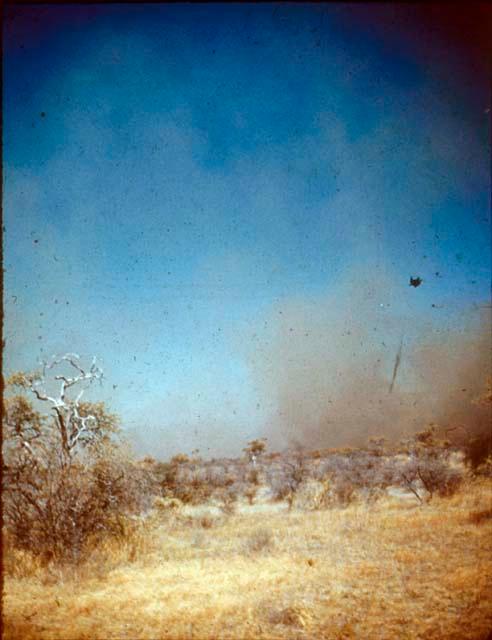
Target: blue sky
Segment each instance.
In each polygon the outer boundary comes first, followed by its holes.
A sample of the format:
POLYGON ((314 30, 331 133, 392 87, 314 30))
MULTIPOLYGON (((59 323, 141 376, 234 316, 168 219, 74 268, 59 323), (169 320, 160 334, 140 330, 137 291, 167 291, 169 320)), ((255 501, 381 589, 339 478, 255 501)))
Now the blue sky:
MULTIPOLYGON (((488 80, 478 69, 471 87, 464 58, 443 39, 423 42, 409 26, 399 39, 373 27, 364 5, 211 5, 17 6, 4 25, 4 121, 5 369, 31 369, 39 356, 71 351, 101 357, 108 380, 98 392, 121 416, 138 450, 164 455, 197 447, 206 453, 238 453, 248 438, 266 434, 282 412, 275 380, 319 368, 310 364, 328 340, 335 369, 347 365, 342 336, 353 324, 358 371, 381 359, 384 375, 391 375, 394 351, 403 335, 412 349, 442 332, 468 332, 490 299, 489 114, 488 80), (407 286, 411 274, 424 278, 418 290, 407 286), (298 364, 289 369, 290 349, 298 364)), ((415 391, 415 373, 410 364, 402 372, 402 384, 415 391)), ((334 384, 329 375, 316 392, 324 398, 334 384)))

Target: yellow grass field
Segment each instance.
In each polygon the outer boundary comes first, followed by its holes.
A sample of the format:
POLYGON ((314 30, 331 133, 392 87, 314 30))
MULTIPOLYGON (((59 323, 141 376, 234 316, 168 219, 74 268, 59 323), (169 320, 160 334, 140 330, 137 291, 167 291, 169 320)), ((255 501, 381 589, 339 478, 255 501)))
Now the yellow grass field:
POLYGON ((230 516, 207 516, 179 510, 153 513, 124 543, 112 542, 96 550, 79 569, 46 569, 23 553, 6 551, 3 607, 5 639, 85 640, 112 639, 309 639, 407 639, 486 640, 492 630, 492 517, 492 484, 481 479, 450 499, 437 498, 426 505, 386 497, 373 505, 361 504, 319 511, 281 510, 264 506, 230 516))

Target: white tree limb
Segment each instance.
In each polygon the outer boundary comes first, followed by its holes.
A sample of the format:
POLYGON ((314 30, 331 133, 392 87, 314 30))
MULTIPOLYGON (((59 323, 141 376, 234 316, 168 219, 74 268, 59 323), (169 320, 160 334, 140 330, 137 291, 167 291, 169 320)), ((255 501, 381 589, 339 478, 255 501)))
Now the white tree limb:
POLYGON ((50 362, 42 361, 42 372, 38 377, 29 380, 29 387, 38 400, 51 403, 51 409, 55 412, 62 443, 62 447, 66 455, 70 456, 73 449, 82 436, 90 434, 90 427, 91 423, 97 424, 97 418, 93 415, 81 416, 79 412, 79 405, 86 388, 96 380, 102 381, 103 375, 102 369, 98 366, 96 357, 92 358, 90 367, 87 371, 80 363, 80 355, 73 353, 67 353, 61 356, 53 356, 50 362), (53 376, 54 381, 60 382, 60 389, 57 397, 53 397, 46 392, 45 388, 48 370, 52 370, 63 363, 70 365, 75 371, 74 375, 58 374, 53 376), (74 400, 67 397, 67 390, 76 385, 83 385, 74 400))

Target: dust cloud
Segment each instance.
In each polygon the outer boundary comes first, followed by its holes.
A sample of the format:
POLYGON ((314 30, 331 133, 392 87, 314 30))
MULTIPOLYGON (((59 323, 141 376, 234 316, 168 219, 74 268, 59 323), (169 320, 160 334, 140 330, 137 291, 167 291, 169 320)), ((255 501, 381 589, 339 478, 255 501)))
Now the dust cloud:
MULTIPOLYGON (((486 304, 463 308, 460 304, 432 305, 402 277, 381 273, 375 279, 367 269, 362 272, 354 271, 321 295, 280 300, 267 314, 247 357, 258 389, 269 409, 265 433, 273 449, 299 444, 307 448, 315 448, 364 445, 371 436, 386 436, 391 442, 430 423, 437 423, 444 430, 460 426, 475 433, 489 429, 491 408, 476 402, 492 373, 490 319, 490 306, 486 304)), ((464 429, 453 429, 454 438, 464 433, 464 429)))

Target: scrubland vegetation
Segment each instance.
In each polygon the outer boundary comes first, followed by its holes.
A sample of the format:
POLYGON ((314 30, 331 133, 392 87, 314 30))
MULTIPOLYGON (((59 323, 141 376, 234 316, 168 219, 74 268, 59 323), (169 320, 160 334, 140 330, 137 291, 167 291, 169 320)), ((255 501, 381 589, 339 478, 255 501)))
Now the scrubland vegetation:
MULTIPOLYGON (((492 629, 492 464, 488 434, 454 443, 445 440, 443 430, 434 424, 394 444, 375 438, 364 448, 308 451, 298 448, 277 453, 270 452, 264 439, 248 443, 241 458, 208 460, 181 454, 164 463, 149 457, 135 461, 119 436, 118 421, 102 404, 82 402, 81 390, 99 380, 101 373, 95 362, 85 369, 72 354, 48 364, 37 374, 12 376, 4 406, 4 638, 67 640, 119 638, 166 639, 333 638, 435 638, 485 640, 492 629)), ((478 400, 490 405, 490 392, 478 400)))

